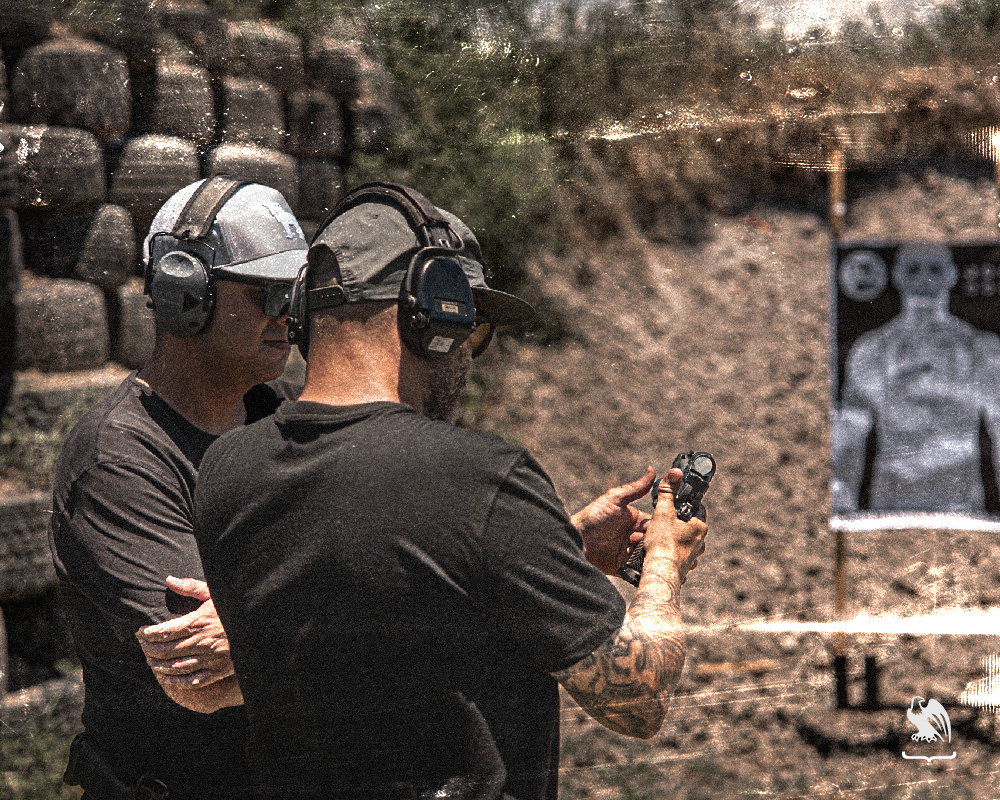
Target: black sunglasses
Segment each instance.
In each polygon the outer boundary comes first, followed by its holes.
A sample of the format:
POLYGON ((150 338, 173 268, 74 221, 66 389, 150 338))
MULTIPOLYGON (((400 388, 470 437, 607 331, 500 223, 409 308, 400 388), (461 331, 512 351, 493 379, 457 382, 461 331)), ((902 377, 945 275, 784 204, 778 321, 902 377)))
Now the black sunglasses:
POLYGON ((293 284, 291 282, 275 281, 222 273, 218 273, 213 276, 215 280, 228 280, 259 288, 264 292, 262 307, 264 315, 274 318, 286 316, 289 312, 293 284))

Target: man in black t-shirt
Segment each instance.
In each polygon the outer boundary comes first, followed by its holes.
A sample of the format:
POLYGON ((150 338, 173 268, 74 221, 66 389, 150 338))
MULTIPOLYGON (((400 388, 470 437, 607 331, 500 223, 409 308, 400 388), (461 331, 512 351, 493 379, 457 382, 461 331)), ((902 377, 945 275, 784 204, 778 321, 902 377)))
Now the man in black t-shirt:
POLYGON ((202 456, 220 433, 272 414, 290 388, 279 381, 290 351, 285 320, 291 283, 304 261, 307 243, 284 197, 269 187, 218 178, 192 184, 173 195, 157 213, 145 243, 147 281, 157 325, 154 350, 146 365, 81 419, 67 440, 55 476, 50 538, 54 561, 85 680, 84 732, 74 744, 67 778, 96 800, 153 797, 165 784, 171 800, 245 798, 249 792, 245 751, 247 723, 225 636, 205 586, 193 531, 193 496, 202 456), (158 622, 143 642, 149 653, 145 656, 136 632, 158 622))
POLYGON ((222 435, 205 455, 195 499, 196 533, 206 578, 229 638, 250 721, 249 753, 255 789, 260 797, 412 800, 431 797, 548 800, 556 797, 559 736, 558 680, 601 723, 625 735, 647 737, 658 731, 683 665, 684 641, 679 602, 680 585, 704 548, 705 522, 677 520, 671 499, 681 473, 673 469, 661 484, 663 497, 650 523, 627 505, 653 487, 653 469, 569 518, 540 465, 521 447, 449 424, 471 359, 487 347, 493 325, 522 321, 531 315, 530 305, 486 286, 478 243, 468 226, 406 187, 376 183, 351 192, 321 227, 309 250, 309 265, 293 292, 291 330, 309 359, 302 395, 262 422, 222 435), (645 527, 646 562, 630 608, 606 576, 621 567, 645 527))

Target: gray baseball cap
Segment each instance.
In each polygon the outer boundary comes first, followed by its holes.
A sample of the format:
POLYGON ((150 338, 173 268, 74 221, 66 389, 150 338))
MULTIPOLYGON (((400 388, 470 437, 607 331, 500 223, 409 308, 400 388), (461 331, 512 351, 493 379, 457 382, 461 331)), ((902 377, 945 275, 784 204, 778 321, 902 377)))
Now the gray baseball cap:
MULTIPOLYGON (((212 249, 211 268, 221 272, 251 278, 293 281, 305 261, 308 244, 300 225, 281 193, 263 184, 250 183, 240 187, 219 210, 207 235, 191 249, 201 254, 205 244, 212 249)), ((143 255, 154 264, 168 252, 179 249, 188 249, 183 241, 170 235, 186 204, 203 181, 197 181, 178 191, 168 199, 156 214, 144 243, 143 255)))
MULTIPOLYGON (((347 302, 397 300, 409 264, 413 256, 423 245, 403 214, 387 202, 372 200, 353 207, 335 218, 321 230, 311 243, 313 247, 325 243, 336 255, 347 302)), ((528 321, 535 314, 532 306, 521 298, 487 287, 479 243, 470 228, 455 215, 438 208, 440 213, 462 240, 463 246, 455 255, 470 282, 476 309, 486 314, 497 324, 514 324, 528 321)))

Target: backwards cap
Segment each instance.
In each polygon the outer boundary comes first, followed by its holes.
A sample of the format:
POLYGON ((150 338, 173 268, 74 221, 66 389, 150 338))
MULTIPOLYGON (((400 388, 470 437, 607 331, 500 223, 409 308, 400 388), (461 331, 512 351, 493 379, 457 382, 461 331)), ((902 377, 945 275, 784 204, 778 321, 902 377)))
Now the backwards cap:
MULTIPOLYGON (((330 219, 312 241, 311 246, 327 245, 336 256, 346 302, 397 300, 410 261, 415 253, 425 246, 405 216, 390 200, 372 196, 330 219)), ((462 241, 462 248, 453 256, 462 267, 471 285, 476 309, 490 316, 496 324, 513 324, 528 321, 535 314, 532 306, 521 298, 487 287, 482 256, 478 241, 470 228, 456 216, 435 206, 436 213, 462 241)))

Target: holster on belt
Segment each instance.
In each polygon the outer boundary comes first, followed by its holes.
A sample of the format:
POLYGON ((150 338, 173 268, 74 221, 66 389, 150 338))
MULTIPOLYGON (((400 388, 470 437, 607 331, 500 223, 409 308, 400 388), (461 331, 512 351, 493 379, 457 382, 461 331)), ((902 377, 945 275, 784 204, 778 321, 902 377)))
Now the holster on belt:
POLYGON ((144 774, 134 784, 121 779, 87 741, 85 733, 79 733, 71 743, 69 763, 63 777, 65 783, 72 786, 81 786, 99 800, 169 800, 170 794, 167 786, 163 782, 148 774, 144 774))

